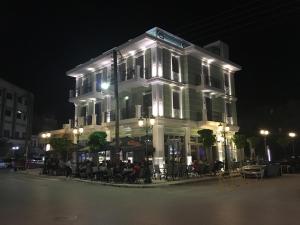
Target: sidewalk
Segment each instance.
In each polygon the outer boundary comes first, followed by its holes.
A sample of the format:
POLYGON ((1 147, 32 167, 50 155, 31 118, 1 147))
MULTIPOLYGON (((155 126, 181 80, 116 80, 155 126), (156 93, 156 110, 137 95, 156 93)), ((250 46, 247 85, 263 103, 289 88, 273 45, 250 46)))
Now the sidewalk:
POLYGON ((221 179, 226 179, 240 176, 240 174, 236 172, 231 173, 230 176, 223 177, 219 176, 212 176, 192 177, 187 179, 173 180, 175 181, 162 179, 162 180, 157 179, 153 179, 151 184, 145 184, 143 183, 139 184, 117 183, 110 183, 98 181, 94 181, 76 178, 73 178, 69 179, 64 176, 54 176, 42 175, 40 174, 41 170, 42 169, 29 169, 22 171, 17 171, 22 174, 41 177, 42 178, 51 179, 55 178, 55 179, 64 181, 66 180, 70 180, 78 182, 82 182, 86 183, 102 185, 109 186, 117 187, 136 188, 151 188, 164 187, 174 185, 181 185, 194 183, 210 181, 221 179))

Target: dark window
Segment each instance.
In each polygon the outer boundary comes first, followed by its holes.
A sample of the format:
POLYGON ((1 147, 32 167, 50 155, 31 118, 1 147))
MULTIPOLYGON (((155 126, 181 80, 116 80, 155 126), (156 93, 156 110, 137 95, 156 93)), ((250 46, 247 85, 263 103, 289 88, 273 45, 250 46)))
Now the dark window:
POLYGON ((0 96, 2 96, 2 90, 0 88, 0 96))
POLYGON ((148 116, 152 114, 152 112, 150 112, 149 107, 152 107, 152 94, 150 93, 146 93, 148 94, 143 95, 143 107, 142 111, 144 115, 142 116, 148 116))
POLYGON ((226 105, 227 117, 232 117, 232 107, 231 103, 226 103, 226 105))
POLYGON ((141 57, 140 55, 137 59, 136 57, 136 69, 137 73, 136 75, 142 78, 144 77, 143 70, 144 72, 144 59, 143 54, 141 57))
POLYGON ((9 138, 10 136, 10 131, 8 130, 4 130, 3 133, 4 137, 9 138))
POLYGON ((86 107, 82 107, 81 110, 80 116, 83 117, 87 116, 86 115, 86 107))
POLYGON ((134 60, 132 56, 128 58, 127 61, 127 80, 132 79, 134 75, 133 60, 134 60))
POLYGON ((207 119, 210 121, 212 121, 212 102, 210 98, 209 97, 205 97, 205 101, 207 113, 207 119))
POLYGON ((226 87, 228 88, 229 86, 229 74, 226 73, 224 74, 225 78, 225 82, 224 80, 225 86, 226 87))
POLYGON ((120 65, 119 66, 120 80, 123 81, 127 80, 126 79, 126 67, 125 63, 123 63, 120 65))
POLYGON ((172 71, 176 73, 179 73, 179 61, 178 57, 172 56, 172 71))
POLYGON ((11 93, 7 93, 6 96, 7 99, 11 100, 12 98, 12 94, 11 93))
POLYGON ((23 139, 26 138, 26 132, 24 132, 23 131, 22 136, 23 139))
POLYGON ((16 131, 15 134, 15 138, 18 139, 19 137, 19 132, 16 131))
POLYGON ((9 117, 11 116, 11 111, 7 109, 5 111, 5 115, 9 117))
POLYGON ((26 121, 27 117, 25 113, 23 113, 23 120, 26 121))
POLYGON ((18 103, 22 104, 23 100, 22 102, 23 98, 22 97, 18 97, 18 103))
POLYGON ((180 108, 179 93, 177 92, 173 92, 173 108, 176 109, 180 109, 180 108))
POLYGON ((205 85, 209 85, 209 79, 208 66, 204 65, 203 66, 203 71, 204 81, 205 85))
POLYGON ((19 110, 16 115, 17 120, 18 119, 21 119, 22 114, 19 110))
POLYGON ((96 91, 99 92, 101 91, 101 75, 103 74, 99 73, 97 74, 96 75, 96 91))

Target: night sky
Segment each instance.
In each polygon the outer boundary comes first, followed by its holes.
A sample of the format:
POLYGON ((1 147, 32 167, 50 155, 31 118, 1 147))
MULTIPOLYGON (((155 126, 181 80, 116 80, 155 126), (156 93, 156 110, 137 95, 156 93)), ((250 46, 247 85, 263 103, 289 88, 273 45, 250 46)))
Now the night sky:
MULTIPOLYGON (((97 4, 84 2, 80 4, 73 1, 68 4, 40 3, 19 3, 7 5, 2 4, 0 8, 1 41, 0 46, 1 67, 0 76, 5 79, 33 92, 35 96, 35 114, 53 116, 61 123, 73 117, 73 107, 68 101, 68 90, 74 88, 74 80, 65 75, 66 71, 99 55, 103 52, 121 44, 143 33, 154 26, 158 26, 191 42, 201 46, 220 39, 229 44, 230 48, 230 59, 244 68, 236 74, 236 94, 238 98, 238 117, 242 125, 248 117, 256 117, 257 108, 265 106, 276 107, 292 100, 300 101, 299 87, 300 17, 299 1, 292 0, 280 1, 261 1, 206 1, 197 5, 187 1, 162 5, 158 2, 152 1, 140 1, 135 4, 122 3, 114 4, 101 1, 97 4)), ((258 118, 257 124, 261 123, 258 118)))

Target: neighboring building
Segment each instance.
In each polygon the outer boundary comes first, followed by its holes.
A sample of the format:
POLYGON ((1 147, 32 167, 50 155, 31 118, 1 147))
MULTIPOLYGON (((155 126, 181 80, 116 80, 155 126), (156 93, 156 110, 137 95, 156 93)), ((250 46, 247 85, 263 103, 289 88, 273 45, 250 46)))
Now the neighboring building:
POLYGON ((21 150, 25 151, 30 148, 32 128, 33 104, 34 99, 33 94, 19 87, 0 78, 0 138, 7 141, 11 147, 16 147, 21 150))
MULTIPOLYGON (((239 128, 237 124, 235 88, 234 87, 234 73, 242 68, 228 59, 229 53, 228 47, 225 43, 218 41, 202 48, 186 41, 159 28, 154 28, 118 47, 121 54, 118 65, 119 75, 120 121, 120 137, 131 137, 135 139, 144 140, 145 134, 145 129, 138 126, 138 117, 151 115, 155 116, 156 121, 150 134, 155 150, 153 160, 155 164, 162 165, 172 157, 190 164, 193 159, 206 158, 210 160, 219 159, 223 161, 224 157, 224 146, 221 132, 217 130, 220 123, 226 123, 230 128, 227 138, 231 137, 239 128), (205 152, 199 145, 197 131, 205 128, 213 130, 217 136, 218 142, 214 148, 211 155, 205 152)), ((115 126, 115 108, 112 59, 112 49, 101 55, 67 72, 67 75, 76 79, 75 91, 70 91, 70 102, 74 103, 75 109, 75 125, 84 127, 84 134, 79 138, 85 141, 90 133, 97 130, 104 131, 108 134, 108 140, 112 141, 114 137, 115 126)), ((237 159, 237 154, 234 147, 228 144, 232 159, 237 159)))

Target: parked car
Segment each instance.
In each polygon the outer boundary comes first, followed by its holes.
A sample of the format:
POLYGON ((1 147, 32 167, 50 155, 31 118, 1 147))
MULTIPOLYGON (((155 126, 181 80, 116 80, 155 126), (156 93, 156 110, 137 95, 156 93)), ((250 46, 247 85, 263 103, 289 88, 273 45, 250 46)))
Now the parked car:
POLYGON ((4 160, 0 159, 0 169, 7 168, 8 166, 8 162, 7 164, 4 160))
POLYGON ((241 174, 244 178, 249 177, 254 177, 258 178, 269 177, 281 176, 281 167, 279 163, 262 162, 254 164, 243 166, 240 172, 241 174))

